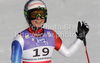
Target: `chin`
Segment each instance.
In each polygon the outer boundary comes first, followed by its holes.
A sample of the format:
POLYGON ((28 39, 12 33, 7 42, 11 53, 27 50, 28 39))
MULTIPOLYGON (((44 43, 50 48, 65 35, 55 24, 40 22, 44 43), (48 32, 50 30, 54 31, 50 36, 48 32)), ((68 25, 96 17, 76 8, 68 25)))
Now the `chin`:
POLYGON ((42 25, 38 25, 35 27, 39 27, 37 28, 42 27, 43 23, 42 25))
POLYGON ((43 27, 41 26, 35 26, 38 28, 43 27))

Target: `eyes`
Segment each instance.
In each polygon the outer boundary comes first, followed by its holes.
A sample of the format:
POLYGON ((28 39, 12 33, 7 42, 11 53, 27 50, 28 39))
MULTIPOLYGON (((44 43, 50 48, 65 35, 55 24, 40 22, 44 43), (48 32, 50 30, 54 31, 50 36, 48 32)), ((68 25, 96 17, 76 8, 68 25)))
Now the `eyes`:
POLYGON ((43 11, 33 11, 35 12, 31 12, 30 15, 31 18, 36 18, 38 16, 44 17, 45 16, 43 11))
POLYGON ((38 14, 34 13, 30 15, 32 16, 31 17, 35 18, 37 15, 42 16, 40 17, 44 17, 44 14, 42 13, 38 14))

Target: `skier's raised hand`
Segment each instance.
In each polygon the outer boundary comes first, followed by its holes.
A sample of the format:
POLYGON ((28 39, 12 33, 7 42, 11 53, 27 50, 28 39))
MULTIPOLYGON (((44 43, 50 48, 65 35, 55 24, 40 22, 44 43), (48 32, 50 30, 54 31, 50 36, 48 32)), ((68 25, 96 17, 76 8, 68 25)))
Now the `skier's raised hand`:
POLYGON ((84 21, 82 21, 82 26, 80 20, 78 23, 77 32, 76 31, 77 38, 80 38, 78 39, 84 40, 84 39, 86 35, 89 31, 89 27, 88 24, 84 21))

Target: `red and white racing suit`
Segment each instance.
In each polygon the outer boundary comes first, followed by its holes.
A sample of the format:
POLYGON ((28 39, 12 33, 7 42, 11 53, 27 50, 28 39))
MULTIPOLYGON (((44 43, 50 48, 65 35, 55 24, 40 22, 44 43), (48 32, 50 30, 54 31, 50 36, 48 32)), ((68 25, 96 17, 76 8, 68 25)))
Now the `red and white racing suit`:
POLYGON ((54 48, 56 50, 61 54, 66 57, 71 57, 74 53, 75 55, 75 53, 80 47, 83 42, 79 39, 77 39, 67 48, 63 42, 62 41, 60 37, 52 30, 46 29, 42 29, 44 28, 37 30, 34 34, 34 32, 29 26, 29 28, 23 31, 17 35, 14 39, 12 43, 12 52, 11 59, 12 63, 21 63, 21 59, 22 61, 22 63, 51 63, 51 59, 54 48))

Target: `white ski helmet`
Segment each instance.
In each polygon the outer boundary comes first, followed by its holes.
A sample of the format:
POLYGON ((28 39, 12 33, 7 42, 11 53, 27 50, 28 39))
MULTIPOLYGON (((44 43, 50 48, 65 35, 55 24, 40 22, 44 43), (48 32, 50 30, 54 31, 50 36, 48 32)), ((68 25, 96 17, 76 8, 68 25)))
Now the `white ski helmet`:
POLYGON ((30 0, 25 4, 24 9, 24 14, 26 19, 29 25, 30 23, 31 25, 31 22, 29 18, 28 17, 28 11, 40 8, 44 10, 46 13, 45 22, 43 23, 46 23, 47 17, 47 9, 45 3, 41 0, 30 0))

